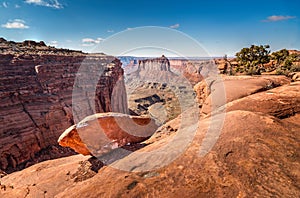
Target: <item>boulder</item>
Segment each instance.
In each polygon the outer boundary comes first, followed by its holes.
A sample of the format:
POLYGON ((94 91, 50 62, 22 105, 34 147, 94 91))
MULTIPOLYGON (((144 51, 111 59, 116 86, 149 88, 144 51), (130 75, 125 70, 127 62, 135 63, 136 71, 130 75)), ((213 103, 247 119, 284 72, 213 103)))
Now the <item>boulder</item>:
POLYGON ((143 141, 150 137, 154 133, 158 126, 155 123, 155 121, 148 117, 132 116, 124 114, 118 113, 99 113, 87 117, 77 124, 70 127, 60 136, 58 141, 60 145, 65 147, 69 147, 73 149, 77 152, 84 155, 90 155, 99 156, 112 150, 116 148, 124 146, 130 143, 138 143, 143 141))

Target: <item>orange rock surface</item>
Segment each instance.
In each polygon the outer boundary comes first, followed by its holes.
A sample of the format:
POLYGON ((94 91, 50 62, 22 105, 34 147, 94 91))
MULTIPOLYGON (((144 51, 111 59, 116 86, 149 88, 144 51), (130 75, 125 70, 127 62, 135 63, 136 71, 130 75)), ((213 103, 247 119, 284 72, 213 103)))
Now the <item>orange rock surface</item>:
POLYGON ((132 116, 124 114, 118 113, 101 113, 89 116, 84 119, 76 125, 74 125, 67 129, 60 137, 58 141, 60 145, 65 147, 69 147, 73 149, 77 152, 84 155, 95 155, 97 156, 116 148, 121 147, 129 143, 138 143, 143 141, 152 135, 158 127, 153 119, 146 117, 132 116))

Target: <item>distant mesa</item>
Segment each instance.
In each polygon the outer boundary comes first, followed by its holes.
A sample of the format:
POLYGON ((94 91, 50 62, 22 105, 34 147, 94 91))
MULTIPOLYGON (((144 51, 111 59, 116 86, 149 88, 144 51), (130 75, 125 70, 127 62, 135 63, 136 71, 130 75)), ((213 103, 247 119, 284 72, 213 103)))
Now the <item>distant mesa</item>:
POLYGON ((139 69, 148 70, 153 70, 166 71, 171 72, 170 66, 170 62, 168 58, 166 58, 163 54, 160 58, 148 59, 143 60, 139 60, 139 69))
POLYGON ((139 82, 157 82, 166 83, 175 82, 178 80, 179 76, 172 71, 171 68, 169 59, 163 55, 161 57, 157 58, 149 58, 141 60, 138 61, 138 63, 137 67, 133 72, 129 73, 127 73, 127 82, 135 84, 139 82))

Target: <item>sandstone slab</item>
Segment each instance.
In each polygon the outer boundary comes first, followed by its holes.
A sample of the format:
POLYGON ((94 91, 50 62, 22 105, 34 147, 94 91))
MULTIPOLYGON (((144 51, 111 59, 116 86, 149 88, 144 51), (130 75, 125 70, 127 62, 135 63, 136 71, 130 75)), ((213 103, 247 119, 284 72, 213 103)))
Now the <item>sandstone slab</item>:
POLYGON ((116 113, 100 113, 93 115, 89 116, 84 119, 76 125, 74 125, 67 129, 60 137, 58 141, 60 145, 65 147, 69 147, 73 149, 77 152, 84 155, 90 155, 99 156, 112 150, 116 148, 121 147, 129 143, 138 143, 143 141, 150 137, 154 133, 158 126, 156 125, 155 121, 148 117, 132 116, 124 114, 116 113))

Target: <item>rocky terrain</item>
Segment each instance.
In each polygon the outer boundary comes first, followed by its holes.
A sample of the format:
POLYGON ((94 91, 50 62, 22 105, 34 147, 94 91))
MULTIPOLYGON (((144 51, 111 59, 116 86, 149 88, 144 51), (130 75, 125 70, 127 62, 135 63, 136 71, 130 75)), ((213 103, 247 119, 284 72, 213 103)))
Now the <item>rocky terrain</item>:
MULTIPOLYGON (((21 133, 25 135, 40 134, 37 138, 49 135, 43 127, 55 137, 66 130, 59 140, 62 145, 71 147, 83 155, 75 155, 42 162, 10 174, 0 171, 0 197, 246 197, 300 197, 300 124, 300 79, 296 77, 266 75, 258 76, 235 76, 219 75, 210 61, 194 63, 192 69, 176 62, 179 73, 173 71, 171 62, 165 57, 140 61, 138 69, 126 76, 124 84, 120 62, 112 57, 101 55, 75 55, 70 51, 72 55, 54 56, 66 59, 70 62, 62 68, 67 69, 69 64, 75 69, 74 58, 88 58, 88 66, 95 59, 100 60, 100 64, 104 62, 104 72, 96 96, 100 93, 98 100, 81 90, 89 90, 90 84, 82 83, 87 86, 75 90, 75 96, 85 95, 84 100, 80 96, 77 102, 81 105, 71 107, 69 89, 64 89, 71 81, 76 89, 82 85, 81 81, 86 82, 87 78, 78 81, 71 76, 66 82, 57 73, 64 74, 60 67, 55 64, 55 71, 41 63, 35 64, 33 57, 33 66, 21 65, 29 70, 26 80, 21 81, 23 86, 16 83, 18 90, 31 90, 24 93, 19 91, 17 100, 12 96, 8 95, 2 104, 9 100, 10 107, 5 105, 6 125, 17 127, 17 132, 27 127, 24 123, 38 123, 29 129, 36 129, 32 132, 21 133), (116 111, 127 113, 127 97, 131 114, 149 114, 161 125, 157 130, 155 125, 145 131, 142 127, 147 123, 153 123, 153 119, 116 113, 102 113, 90 116, 94 111, 83 101, 92 97, 97 111, 116 111), (97 147, 99 125, 111 142, 117 144, 109 151, 98 156, 97 152, 102 149, 97 147), (156 128, 155 133, 148 139, 133 135, 146 132, 148 137, 156 128), (65 104, 69 105, 65 114, 57 114, 65 104), (84 140, 80 130, 87 134, 91 134, 88 141, 84 140), (44 115, 35 113, 46 108, 48 112, 44 115), (21 119, 20 125, 12 124, 13 119, 21 119), (29 74, 34 75, 34 80, 27 82, 29 74), (23 110, 29 118, 25 121, 26 116, 19 117, 23 110), (191 78, 182 77, 186 70, 191 78), (105 82, 108 90, 100 85, 105 82), (140 126, 133 125, 131 120, 140 126), (26 94, 31 94, 29 99, 26 94)), ((13 135, 14 141, 25 147, 25 143, 20 143, 26 137, 13 135)), ((18 71, 12 59, 4 63, 18 71)), ((82 72, 81 76, 88 74, 89 79, 96 78, 92 74, 82 72)), ((9 144, 1 136, 1 146, 9 144)), ((10 157, 5 157, 7 164, 13 165, 10 157)), ((38 60, 44 60, 44 55, 39 55, 38 60)), ((39 142, 34 135, 29 139, 39 142)), ((77 67, 77 71, 87 71, 77 67)), ((17 150, 13 149, 8 150, 12 153, 17 150)), ((17 74, 11 73, 12 79, 17 74)), ((10 55, 13 58, 20 55, 10 55)))
MULTIPOLYGON (((1 179, 1 194, 5 197, 101 197, 225 197, 300 197, 300 187, 299 124, 300 84, 282 76, 264 76, 258 77, 240 76, 238 77, 222 77, 226 99, 224 103, 217 103, 216 107, 212 108, 211 98, 214 94, 219 92, 219 81, 200 82, 195 88, 200 108, 193 108, 160 127, 150 139, 144 142, 145 146, 126 155, 107 163, 102 164, 99 160, 87 156, 77 155, 71 157, 48 161, 32 166, 20 172, 13 173, 1 179), (221 123, 221 128, 216 127, 215 123, 221 123), (186 147, 181 146, 187 143, 185 139, 190 139, 186 147), (198 112, 200 116, 195 116, 198 112)), ((115 158, 118 151, 108 157, 108 159, 115 158)))
POLYGON ((127 101, 125 88, 123 80, 123 72, 120 61, 113 57, 99 54, 94 54, 88 55, 78 51, 59 49, 47 46, 42 42, 26 41, 19 43, 0 39, 0 119, 1 123, 0 136, 0 169, 9 172, 25 167, 42 160, 73 154, 75 153, 70 150, 62 148, 57 145, 57 140, 60 135, 65 129, 89 115, 98 112, 108 112, 112 111, 124 113, 127 113, 127 101))

